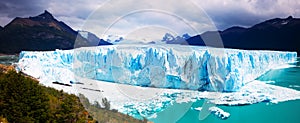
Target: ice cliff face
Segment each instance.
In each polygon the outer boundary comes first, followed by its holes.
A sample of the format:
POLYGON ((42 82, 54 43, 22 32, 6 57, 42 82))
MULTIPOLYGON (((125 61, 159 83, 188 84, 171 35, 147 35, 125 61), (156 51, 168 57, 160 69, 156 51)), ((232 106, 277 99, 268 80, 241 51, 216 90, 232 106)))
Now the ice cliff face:
POLYGON ((75 76, 111 82, 142 86, 146 86, 162 88, 188 89, 195 90, 222 91, 237 91, 246 83, 255 79, 272 68, 286 63, 295 61, 297 56, 296 52, 260 51, 251 51, 232 49, 222 49, 192 46, 170 45, 145 45, 141 46, 127 45, 114 45, 112 46, 90 47, 80 48, 72 50, 61 50, 42 52, 24 51, 20 53, 20 57, 18 65, 18 69, 25 73, 38 78, 48 78, 47 81, 42 81, 42 83, 57 81, 64 83, 68 83, 71 81, 76 81, 75 76))

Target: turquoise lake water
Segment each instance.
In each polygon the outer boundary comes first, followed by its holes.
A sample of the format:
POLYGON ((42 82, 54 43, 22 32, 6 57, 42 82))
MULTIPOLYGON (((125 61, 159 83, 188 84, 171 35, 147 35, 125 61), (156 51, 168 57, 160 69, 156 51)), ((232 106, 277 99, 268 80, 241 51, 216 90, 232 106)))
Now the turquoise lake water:
MULTIPOLYGON (((265 102, 250 105, 238 106, 217 106, 225 111, 230 113, 230 117, 226 120, 222 120, 214 115, 210 115, 203 120, 199 120, 199 112, 191 109, 185 110, 192 105, 194 108, 202 106, 204 101, 201 100, 191 104, 189 103, 175 104, 169 107, 165 110, 161 112, 157 113, 157 118, 150 120, 156 123, 167 123, 171 122, 184 123, 300 123, 300 100, 294 100, 282 102, 276 104, 265 102)), ((279 69, 272 70, 268 72, 262 76, 257 79, 259 80, 272 82, 268 84, 270 84, 290 88, 300 91, 300 62, 292 64, 296 67, 294 67, 279 69)), ((299 57, 297 61, 300 61, 299 57)))

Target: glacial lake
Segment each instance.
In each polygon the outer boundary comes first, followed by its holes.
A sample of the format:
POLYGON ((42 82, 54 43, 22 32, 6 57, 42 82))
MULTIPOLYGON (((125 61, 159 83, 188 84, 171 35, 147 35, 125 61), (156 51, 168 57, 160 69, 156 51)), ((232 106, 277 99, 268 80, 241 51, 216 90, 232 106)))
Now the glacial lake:
MULTIPOLYGON (((268 102, 263 102, 255 104, 240 106, 217 106, 220 108, 229 113, 230 113, 230 118, 223 120, 213 115, 209 115, 203 120, 199 120, 199 111, 194 110, 190 109, 188 110, 184 110, 184 114, 181 109, 186 108, 187 104, 182 103, 180 104, 176 103, 169 107, 165 110, 161 112, 157 113, 157 117, 150 120, 156 123, 166 123, 171 120, 174 119, 172 122, 183 123, 264 123, 300 123, 300 100, 290 100, 292 101, 280 102, 275 104, 268 102), (179 114, 183 117, 177 118, 179 117, 171 117, 177 115, 175 114, 179 114)), ((258 80, 267 82, 269 84, 280 86, 293 89, 300 91, 300 62, 290 64, 296 66, 286 68, 278 69, 271 70, 257 79, 258 80)), ((193 103, 191 107, 202 107, 204 100, 200 100, 193 103)), ((300 61, 299 57, 297 61, 300 61)))

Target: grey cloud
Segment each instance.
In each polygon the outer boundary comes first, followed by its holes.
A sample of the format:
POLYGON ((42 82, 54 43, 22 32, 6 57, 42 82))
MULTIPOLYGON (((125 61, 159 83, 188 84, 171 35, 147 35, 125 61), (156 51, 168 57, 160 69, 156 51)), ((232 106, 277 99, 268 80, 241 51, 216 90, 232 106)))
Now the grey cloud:
POLYGON ((0 12, 1 16, 6 16, 12 18, 16 17, 17 16, 22 16, 34 15, 38 13, 39 13, 44 10, 45 6, 49 5, 48 4, 47 0, 1 0, 0 5, 0 12))
POLYGON ((189 25, 195 29, 199 31, 196 32, 202 32, 206 30, 216 30, 212 25, 205 14, 202 10, 198 8, 194 9, 195 5, 190 1, 182 0, 177 1, 171 0, 162 1, 158 0, 151 0, 141 1, 131 0, 121 1, 113 0, 115 1, 110 1, 103 6, 97 9, 95 13, 91 17, 87 18, 86 29, 89 29, 98 34, 102 34, 104 28, 103 27, 107 27, 122 17, 123 21, 117 22, 121 24, 116 24, 113 28, 114 32, 127 32, 139 28, 138 26, 164 26, 167 28, 174 29, 178 33, 186 33, 186 32, 194 34, 197 33, 191 29, 184 26, 189 25), (187 24, 180 22, 180 18, 185 20, 187 24), (93 28, 96 25, 96 26, 102 26, 98 28, 93 28), (151 10, 150 11, 137 11, 140 10, 151 10), (98 30, 92 30, 92 28, 96 29, 98 30), (94 20, 100 20, 97 22, 94 20))
POLYGON ((205 10, 212 19, 218 28, 221 30, 228 28, 232 26, 241 26, 248 27, 266 20, 279 17, 282 18, 287 17, 291 15, 295 17, 300 17, 299 10, 300 2, 295 0, 225 0, 227 1, 219 0, 211 0, 209 1, 205 0, 201 0, 196 2, 198 4, 205 10))
MULTIPOLYGON (((1 0, 0 3, 0 22, 1 26, 3 26, 9 22, 11 20, 16 17, 22 17, 35 16, 41 13, 45 10, 47 10, 51 12, 56 18, 61 18, 68 19, 66 18, 64 17, 70 17, 69 19, 86 19, 89 15, 96 7, 102 3, 103 3, 103 0, 95 0, 91 1, 81 0, 71 0, 73 1, 67 0, 1 0), (10 20, 8 19, 6 18, 10 18, 10 20)), ((73 26, 73 23, 67 23, 72 26, 73 26)), ((69 22, 75 22, 75 21, 69 20, 69 22)), ((75 25, 79 25, 77 22, 75 25)))
MULTIPOLYGON (((102 32, 98 30, 104 30, 119 17, 129 12, 139 9, 160 9, 177 15, 185 19, 194 27, 202 31, 205 30, 209 30, 213 29, 212 22, 216 25, 218 29, 224 29, 234 25, 245 26, 247 27, 260 22, 264 20, 276 17, 286 17, 290 15, 296 17, 300 17, 300 1, 296 0, 189 0, 181 0, 177 1, 171 0, 166 0, 164 1, 158 0, 81 0, 22 0, 0 0, 0 23, 2 27, 11 19, 18 16, 23 17, 34 16, 43 12, 43 10, 48 10, 57 18, 65 22, 76 30, 82 28, 80 27, 86 23, 90 23, 82 29, 98 34, 102 32), (210 22, 210 17, 213 21, 210 22)), ((159 14, 150 15, 146 14, 144 15, 134 16, 127 18, 123 21, 124 25, 120 25, 112 31, 119 32, 123 32, 131 28, 138 28, 138 26, 145 26, 153 24, 157 24, 169 26, 176 25, 176 19, 165 17, 159 14), (135 24, 135 27, 126 27, 126 24, 135 24)), ((178 30, 186 31, 188 29, 174 26, 178 30)))

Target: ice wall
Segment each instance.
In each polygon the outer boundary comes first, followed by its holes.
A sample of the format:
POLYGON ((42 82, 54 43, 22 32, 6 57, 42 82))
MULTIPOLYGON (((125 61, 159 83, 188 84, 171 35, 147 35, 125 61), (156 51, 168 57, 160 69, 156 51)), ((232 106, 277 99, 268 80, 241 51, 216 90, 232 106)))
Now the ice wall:
POLYGON ((189 89, 194 90, 223 91, 238 91, 245 83, 255 79, 269 70, 282 64, 295 61, 297 56, 296 52, 262 51, 252 51, 232 49, 211 48, 195 46, 167 45, 144 45, 140 46, 128 45, 114 45, 112 46, 88 47, 71 50, 61 50, 42 52, 24 51, 20 53, 20 57, 18 65, 18 69, 25 73, 40 79, 41 83, 46 83, 56 81, 67 83, 71 81, 76 81, 76 76, 98 80, 102 80, 110 82, 127 84, 141 86, 164 88, 189 89))

